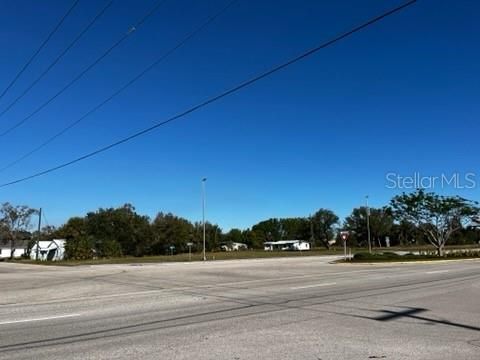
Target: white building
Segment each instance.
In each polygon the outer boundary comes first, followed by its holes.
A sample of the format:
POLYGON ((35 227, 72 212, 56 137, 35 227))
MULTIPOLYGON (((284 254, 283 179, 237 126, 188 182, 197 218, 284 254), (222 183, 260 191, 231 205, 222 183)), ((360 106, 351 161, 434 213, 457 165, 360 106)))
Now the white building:
POLYGON ((247 250, 248 248, 249 247, 245 244, 243 243, 233 242, 231 243, 227 243, 220 246, 220 249, 223 251, 234 251, 247 250))
POLYGON ((264 244, 264 250, 267 251, 279 250, 286 251, 306 251, 311 250, 310 243, 307 242, 302 240, 284 240, 280 241, 266 242, 264 244))
POLYGON ((12 257, 14 258, 18 258, 22 256, 27 253, 28 245, 29 240, 18 240, 14 242, 13 256, 11 256, 12 247, 10 241, 8 240, 1 240, 0 243, 0 258, 7 259, 12 257))
MULTIPOLYGON (((54 239, 49 241, 38 241, 38 260, 45 261, 54 261, 63 260, 65 255, 65 247, 66 239, 54 239)), ((32 248, 30 252, 30 258, 35 261, 37 254, 37 243, 35 243, 32 248)))

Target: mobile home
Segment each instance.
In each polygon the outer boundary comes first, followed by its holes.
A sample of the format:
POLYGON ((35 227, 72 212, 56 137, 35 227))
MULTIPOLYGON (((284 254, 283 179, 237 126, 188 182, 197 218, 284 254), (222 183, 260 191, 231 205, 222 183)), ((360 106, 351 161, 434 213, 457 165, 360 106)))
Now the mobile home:
POLYGON ((311 250, 310 243, 302 240, 281 240, 283 241, 264 242, 264 250, 267 251, 281 250, 282 251, 306 251, 311 250))

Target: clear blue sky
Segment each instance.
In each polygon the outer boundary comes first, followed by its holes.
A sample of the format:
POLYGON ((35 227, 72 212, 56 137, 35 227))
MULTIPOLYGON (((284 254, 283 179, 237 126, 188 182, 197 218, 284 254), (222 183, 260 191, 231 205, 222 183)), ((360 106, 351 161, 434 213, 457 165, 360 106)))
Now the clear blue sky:
MULTIPOLYGON (((425 0, 245 90, 155 132, 89 160, 35 180, 0 189, 0 200, 44 208, 49 223, 59 225, 68 218, 97 208, 132 203, 139 212, 153 216, 159 211, 168 211, 195 221, 201 218, 200 178, 207 177, 207 218, 226 229, 233 227, 245 228, 270 217, 305 216, 324 206, 344 217, 369 194, 372 206, 381 206, 400 190, 386 189, 385 173, 394 172, 404 176, 419 172, 424 176, 472 172, 480 172, 478 157, 480 94, 479 2, 425 0)), ((0 174, 0 183, 6 182, 67 161, 174 114, 402 2, 398 1, 369 0, 365 1, 261 1, 239 0, 227 13, 134 86, 70 132, 30 158, 0 174)), ((26 124, 0 140, 1 160, 5 164, 39 143, 98 103, 202 22, 204 18, 226 4, 226 0, 168 0, 156 15, 72 88, 26 124)), ((118 0, 50 74, 9 112, 0 119, 0 131, 22 119, 104 51, 154 4, 154 0, 118 0)), ((0 86, 2 90, 70 6, 71 1, 56 0, 3 0, 0 13, 0 86)), ((0 104, 2 110, 57 55, 103 5, 103 1, 83 0, 0 104)), ((449 188, 436 190, 479 200, 478 187, 470 190, 449 188)))

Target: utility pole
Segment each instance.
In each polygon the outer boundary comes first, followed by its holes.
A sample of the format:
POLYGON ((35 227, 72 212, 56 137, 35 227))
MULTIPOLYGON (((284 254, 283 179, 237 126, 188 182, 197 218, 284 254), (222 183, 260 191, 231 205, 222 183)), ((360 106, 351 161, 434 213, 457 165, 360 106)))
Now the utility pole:
POLYGON ((311 247, 313 248, 315 244, 314 230, 313 225, 313 219, 311 215, 310 214, 309 220, 310 218, 310 235, 311 247))
POLYGON ((206 195, 205 185, 207 178, 203 178, 202 181, 202 213, 203 233, 203 261, 206 261, 206 230, 205 215, 206 195))
POLYGON ((38 225, 37 237, 36 248, 36 255, 35 260, 38 260, 39 254, 39 246, 40 236, 41 226, 42 212, 42 208, 40 208, 38 214, 39 214, 38 225))
POLYGON ((368 201, 369 196, 367 194, 366 199, 366 209, 367 227, 368 246, 369 253, 372 253, 371 241, 370 224, 370 219, 369 221, 370 215, 370 211, 368 201))

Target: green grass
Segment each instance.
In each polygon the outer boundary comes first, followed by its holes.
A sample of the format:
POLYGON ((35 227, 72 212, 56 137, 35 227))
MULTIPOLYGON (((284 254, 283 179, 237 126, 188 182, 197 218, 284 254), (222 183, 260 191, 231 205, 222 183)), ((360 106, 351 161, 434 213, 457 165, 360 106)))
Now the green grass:
MULTIPOLYGON (((67 266, 113 264, 130 264, 153 263, 201 261, 203 258, 201 253, 192 253, 191 260, 188 253, 183 254, 136 257, 129 256, 116 258, 109 258, 82 260, 69 260, 49 262, 45 261, 38 261, 26 259, 22 260, 13 260, 16 262, 28 264, 54 265, 67 266)), ((297 251, 275 251, 253 250, 229 252, 207 252, 207 260, 211 261, 222 260, 249 259, 279 258, 282 257, 293 257, 312 256, 342 254, 341 250, 331 249, 333 250, 319 249, 301 252, 297 251)))
MULTIPOLYGON (((171 256, 167 255, 136 257, 129 256, 114 258, 107 258, 83 260, 70 260, 50 262, 39 262, 27 259, 17 260, 12 260, 15 262, 30 264, 69 266, 88 265, 115 264, 130 264, 153 263, 202 261, 202 253, 193 253, 190 261, 188 253, 183 253, 171 256)), ((343 255, 343 247, 338 246, 328 250, 319 248, 308 251, 299 252, 293 251, 275 251, 253 250, 230 252, 207 252, 207 258, 208 261, 221 260, 248 259, 255 259, 308 256, 331 255, 343 255)), ((374 255, 374 257, 367 259, 358 259, 352 261, 355 262, 383 262, 406 261, 433 260, 445 260, 436 256, 406 256, 391 258, 374 255)), ((432 246, 425 245, 425 246, 400 247, 384 248, 374 248, 374 252, 390 251, 435 251, 432 246)), ((465 246, 447 246, 446 249, 462 249, 466 250, 480 247, 477 245, 467 245, 465 246)), ((365 248, 351 248, 352 254, 365 253, 365 248)), ((465 256, 462 258, 469 258, 472 256, 465 256)))
POLYGON ((480 251, 465 250, 460 252, 446 254, 445 256, 441 257, 434 254, 427 254, 417 255, 411 254, 399 255, 395 253, 390 252, 378 253, 372 253, 372 254, 365 252, 356 253, 353 258, 348 262, 361 263, 384 262, 398 262, 421 261, 453 260, 454 259, 480 259, 480 251))

